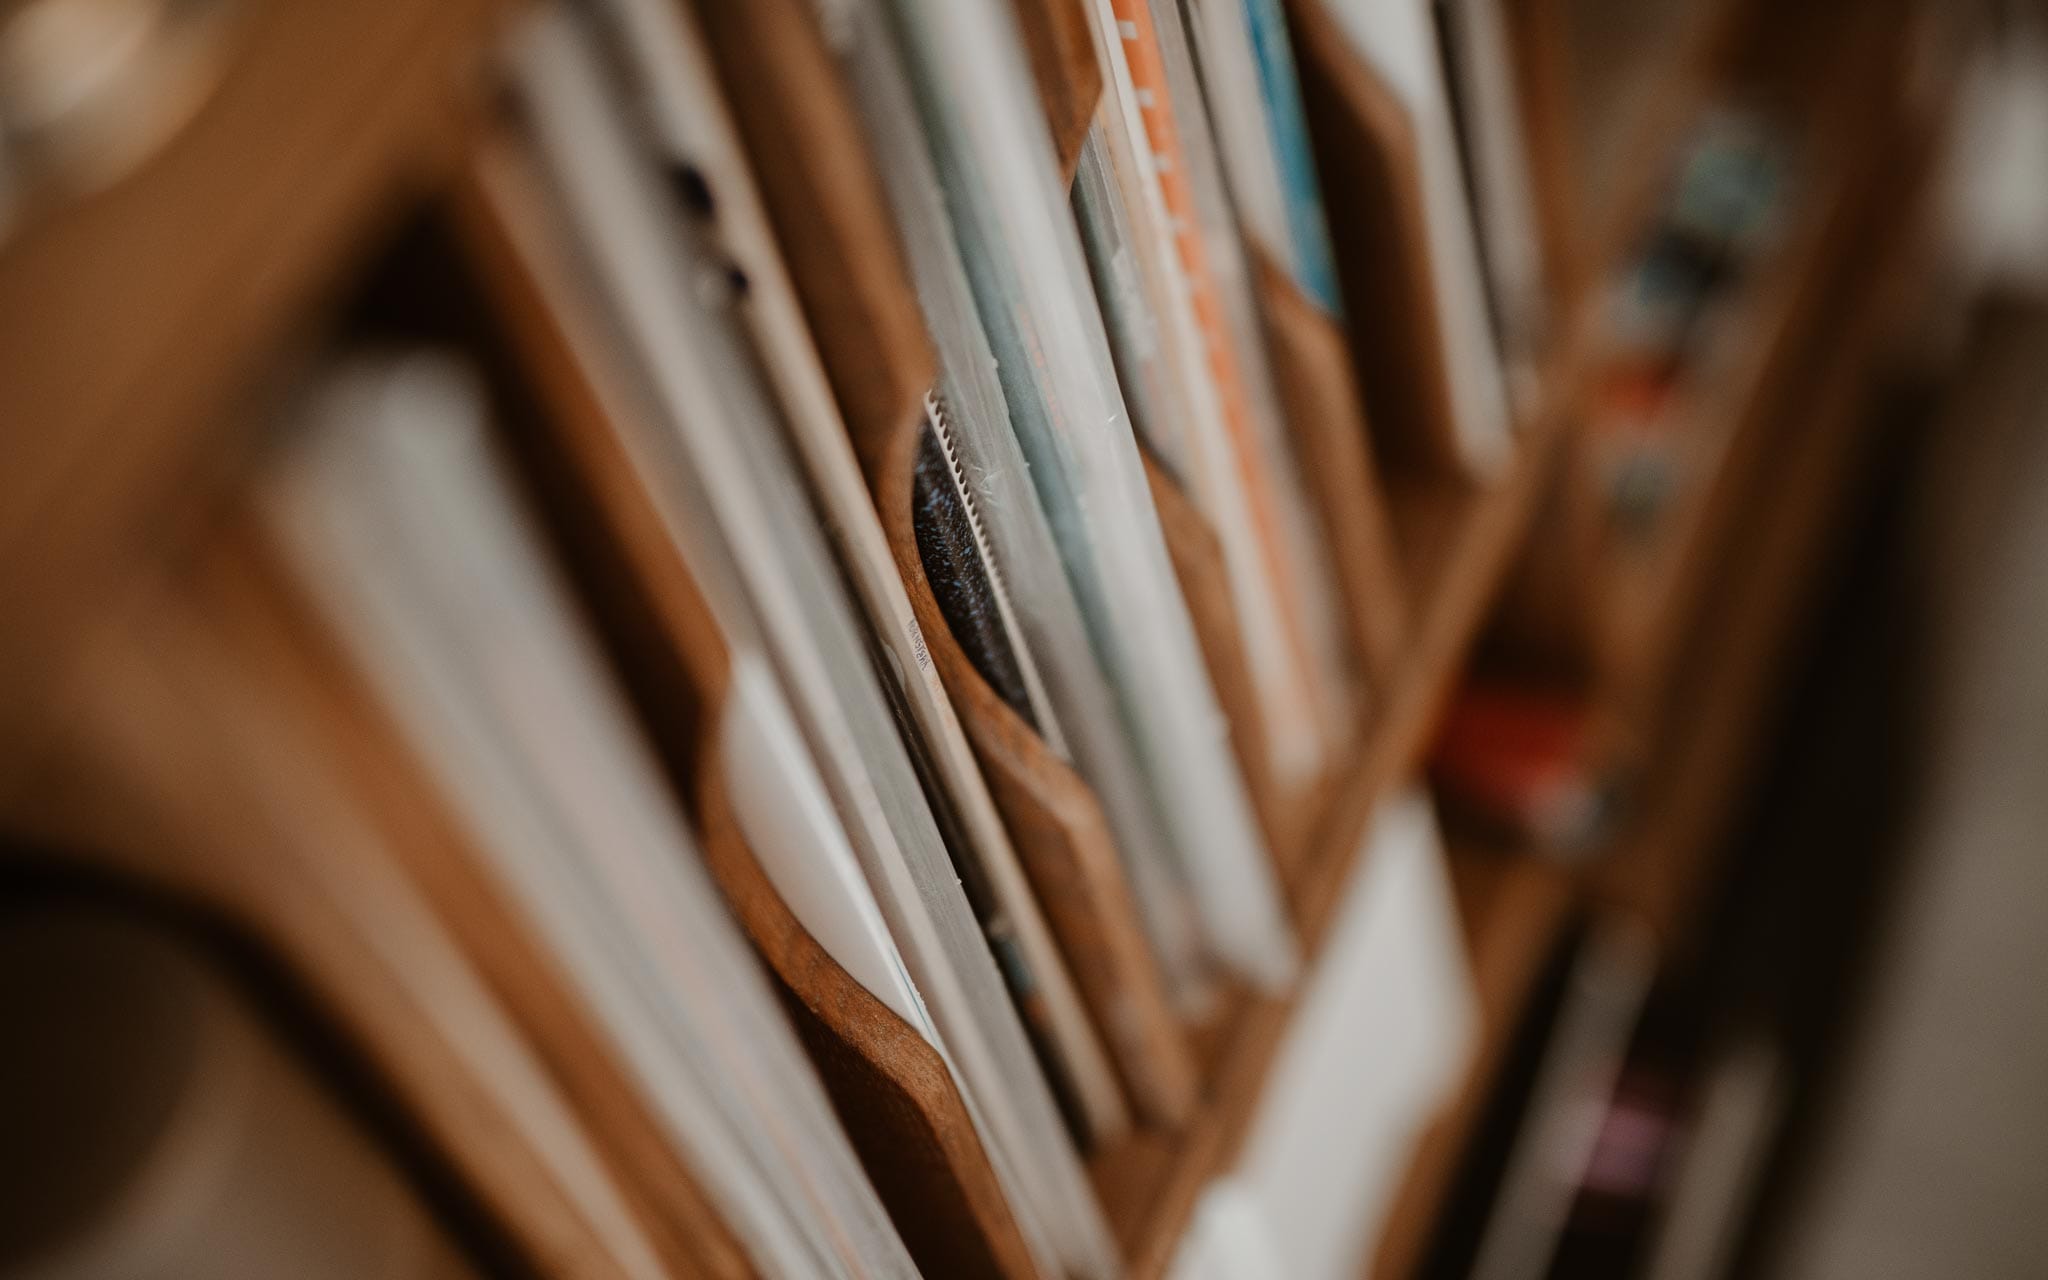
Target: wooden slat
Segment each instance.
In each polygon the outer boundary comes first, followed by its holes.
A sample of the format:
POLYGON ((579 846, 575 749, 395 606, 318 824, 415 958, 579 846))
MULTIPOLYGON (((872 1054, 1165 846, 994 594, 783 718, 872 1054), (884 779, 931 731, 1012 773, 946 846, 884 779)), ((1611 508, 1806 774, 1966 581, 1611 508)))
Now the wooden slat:
POLYGON ((437 786, 432 772, 336 641, 252 517, 228 527, 207 552, 191 589, 195 604, 236 664, 260 681, 261 696, 301 727, 304 747, 350 796, 384 848, 491 987, 580 1122, 669 1275, 710 1280, 754 1280, 758 1273, 677 1146, 655 1103, 639 1083, 540 932, 492 866, 489 854, 437 786))
POLYGON ((1395 566, 1391 526, 1362 397, 1344 325, 1312 302, 1262 248, 1250 244, 1249 249, 1285 421, 1330 551, 1329 559, 1348 620, 1356 667, 1376 692, 1382 687, 1404 649, 1410 606, 1395 566))
POLYGON ((1465 469, 1450 384, 1456 372, 1444 347, 1437 287, 1430 263, 1428 221, 1420 173, 1420 145, 1413 122, 1395 92, 1355 46, 1325 0, 1288 0, 1286 8, 1346 312, 1352 317, 1350 338, 1380 457, 1455 474, 1465 469))
POLYGON ((851 1142, 919 1269, 929 1276, 985 1276, 991 1280, 1043 1280, 947 1062, 925 1037, 858 982, 815 940, 793 914, 746 844, 713 745, 709 742, 700 755, 696 801, 706 863, 747 936, 779 985, 794 1028, 809 1052, 851 1142))
POLYGON ((1271 856, 1283 873, 1297 863, 1312 836, 1317 780, 1302 786, 1285 785, 1275 773, 1267 747, 1267 731, 1226 572, 1222 541, 1197 504, 1149 453, 1141 449, 1150 491, 1178 583, 1229 730, 1232 747, 1271 856))
POLYGON ((1725 825, 1732 799, 1749 770, 1752 743, 1836 515, 1849 501, 1868 412, 1861 400, 1877 368, 1878 352, 1908 303, 1927 293, 1920 261, 1942 119, 1901 100, 1897 85, 1907 43, 1880 12, 1841 39, 1861 38, 1859 71, 1814 132, 1842 149, 1834 209, 1823 211, 1831 249, 1801 288, 1801 321, 1788 324, 1779 363, 1798 362, 1768 378, 1745 409, 1747 448, 1724 459, 1711 496, 1717 509, 1701 519, 1680 583, 1662 593, 1652 620, 1657 643, 1647 704, 1651 736, 1661 736, 1638 813, 1598 880, 1603 895, 1638 912, 1668 938, 1675 934, 1725 825))
POLYGON ((1045 111, 1061 173, 1068 184, 1073 181, 1080 153, 1105 86, 1085 8, 1076 0, 1014 0, 1017 24, 1045 111))
POLYGON ((858 454, 868 457, 876 423, 885 436, 906 405, 915 405, 936 380, 937 358, 911 285, 909 269, 852 93, 809 0, 705 0, 697 5, 736 126, 742 135, 782 254, 858 454))
POLYGON ((8 424, 0 434, 0 596, 15 605, 15 624, 0 632, 0 696, 32 686, 42 661, 62 651, 66 627, 104 591, 116 566, 162 536, 162 518, 221 466, 230 405, 367 245, 373 229, 395 216, 409 187, 451 156, 460 113, 451 109, 471 87, 497 0, 358 0, 345 4, 284 0, 244 8, 229 69, 209 100, 158 156, 107 191, 31 220, 0 251, 0 373, 8 424))
POLYGON ((1683 660, 1691 676, 1661 715, 1664 740, 1652 776, 1656 780, 1623 843, 1602 867, 1595 884, 1601 896, 1634 911, 1667 940, 1677 936, 1729 819, 1733 798, 1758 763, 1753 746, 1797 624, 1812 594, 1831 530, 1848 504, 1860 474, 1856 456, 1869 413, 1868 395, 1890 325, 1917 291, 1918 274, 1902 268, 1898 248, 1911 245, 1925 207, 1916 204, 1931 148, 1928 136, 1900 138, 1902 184, 1873 193, 1870 234, 1856 258, 1884 277, 1878 287, 1844 289, 1831 309, 1846 317, 1807 392, 1780 406, 1781 431, 1765 490, 1751 503, 1752 513, 1726 550, 1701 610, 1717 625, 1696 628, 1683 660))
MULTIPOLYGON (((1410 645, 1342 790, 1288 888, 1306 955, 1318 955, 1349 877, 1356 873, 1362 837, 1376 803, 1415 772, 1441 707, 1520 537, 1564 426, 1561 414, 1547 413, 1522 436, 1518 461, 1497 486, 1476 490, 1436 475, 1390 472, 1389 497, 1417 615, 1410 645)), ((1293 1001, 1233 993, 1207 1037, 1197 1037, 1205 1067, 1205 1105, 1193 1122, 1175 1136, 1143 1135, 1092 1160, 1091 1172, 1134 1278, 1163 1276, 1203 1186, 1234 1161, 1293 1010, 1293 1001)))
POLYGON ((221 644, 195 602, 153 580, 145 597, 128 599, 86 638, 37 708, 34 767, 0 777, 0 806, 9 827, 96 864, 207 902, 271 948, 325 1006, 393 1090, 398 1105, 443 1155, 540 1274, 596 1280, 648 1279, 666 1273, 600 1157, 480 975, 385 846, 354 798, 319 761, 305 724, 271 697, 254 665, 221 644))
POLYGON ((914 404, 900 422, 893 441, 876 441, 869 478, 878 511, 921 629, 1035 894, 1098 1032, 1115 1062, 1126 1095, 1142 1124, 1168 1130, 1183 1124, 1197 1103, 1196 1068, 1110 830, 1093 791, 987 683, 954 634, 927 578, 917 541, 915 477, 919 448, 928 439, 924 417, 914 404))
MULTIPOLYGON (((1834 339, 1839 322, 1833 308, 1843 271, 1868 276, 1878 265, 1857 252, 1871 194, 1896 167, 1895 139, 1888 130, 1871 128, 1873 113, 1884 111, 1890 32, 1876 21, 1844 25, 1827 93, 1803 142, 1806 175, 1794 198, 1802 211, 1782 246, 1759 265, 1743 307, 1739 358, 1705 360, 1672 431, 1685 441, 1686 487, 1643 546, 1616 546, 1600 581, 1597 635, 1604 680, 1618 699, 1649 699, 1664 687, 1724 544, 1753 501, 1752 484, 1773 459, 1781 437, 1783 400, 1807 386, 1817 348, 1834 339)), ((1588 475, 1580 492, 1591 492, 1598 482, 1588 475)))
POLYGON ((1583 141, 1573 134, 1572 104, 1575 64, 1567 14, 1568 0, 1509 0, 1502 10, 1508 27, 1516 94, 1528 153, 1534 211, 1540 240, 1547 294, 1570 308, 1580 298, 1585 284, 1583 192, 1578 179, 1583 141))

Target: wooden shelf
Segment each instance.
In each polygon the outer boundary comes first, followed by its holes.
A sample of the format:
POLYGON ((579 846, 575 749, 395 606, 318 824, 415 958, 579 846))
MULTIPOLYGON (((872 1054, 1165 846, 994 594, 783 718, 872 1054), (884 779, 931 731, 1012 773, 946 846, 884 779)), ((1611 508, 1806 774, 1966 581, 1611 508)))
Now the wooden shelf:
POLYGON ((1644 796, 1630 836, 1606 859, 1593 880, 1599 896, 1645 919, 1662 939, 1677 937, 1729 820, 1735 797, 1757 762, 1752 748, 1808 597, 1812 595, 1829 536, 1860 477, 1855 448, 1869 408, 1866 397, 1873 354, 1870 318, 1856 325, 1811 396, 1796 407, 1808 416, 1802 430, 1780 444, 1772 474, 1771 493, 1724 557, 1704 607, 1725 624, 1696 630, 1684 659, 1692 675, 1662 715, 1664 742, 1654 755, 1653 788, 1644 796))
MULTIPOLYGON (((1424 1136, 1392 1209, 1367 1273, 1377 1280, 1406 1280, 1422 1260, 1459 1160, 1485 1103, 1536 974, 1577 899, 1624 909, 1670 940, 1692 906, 1749 765, 1774 685, 1823 563, 1828 540, 1857 487, 1859 446, 1867 441, 1871 377, 1919 276, 1899 260, 1912 246, 1935 130, 1929 121, 1888 136, 1882 156, 1860 147, 1865 177, 1878 170, 1875 184, 1843 181, 1833 209, 1817 220, 1834 240, 1831 262, 1891 263, 1880 288, 1869 287, 1870 271, 1829 272, 1797 255, 1801 278, 1782 286, 1768 309, 1794 313, 1767 327, 1775 337, 1798 336, 1800 314, 1842 317, 1823 344, 1791 354, 1810 362, 1801 379, 1759 370, 1742 406, 1744 433, 1773 441, 1768 489, 1718 485, 1717 505, 1741 501, 1752 518, 1702 539, 1695 582, 1669 593, 1660 605, 1727 620, 1715 628, 1676 626, 1666 662, 1683 661, 1694 674, 1662 716, 1650 790, 1623 840, 1590 873, 1575 875, 1532 856, 1453 848, 1452 869, 1470 944, 1482 1013, 1481 1041, 1465 1083, 1424 1136)), ((1757 459, 1744 457, 1731 473, 1752 478, 1757 459)))
POLYGON ((1737 493, 1745 518, 1727 524, 1674 636, 1669 664, 1683 663, 1690 678, 1670 689, 1656 716, 1648 789, 1626 835, 1593 877, 1598 896, 1640 916, 1666 940, 1676 936, 1753 762, 1752 745, 1770 704, 1779 669, 1815 588, 1830 533, 1849 503, 1862 472, 1858 448, 1868 437, 1869 392, 1905 304, 1923 293, 1915 260, 1940 123, 1926 119, 1897 122, 1863 158, 1876 180, 1851 184, 1844 216, 1833 221, 1839 263, 1853 264, 1817 289, 1808 306, 1830 323, 1824 340, 1809 344, 1805 377, 1762 407, 1756 434, 1771 440, 1768 474, 1752 462, 1750 482, 1737 493))
POLYGON ((30 216, 0 248, 0 376, 11 421, 33 427, 0 432, 0 596, 15 604, 15 623, 0 641, 0 709, 33 681, 79 611, 104 591, 111 571, 139 548, 162 542, 164 514, 222 467, 221 432, 247 416, 230 411, 294 334, 308 329, 318 297, 343 279, 378 227, 402 212, 405 196, 451 157, 463 113, 454 107, 474 94, 499 0, 360 0, 347 4, 288 3, 250 6, 237 17, 227 69, 206 103, 162 151, 106 191, 30 216))
POLYGON ((1543 0, 1550 20, 1564 30, 1564 60, 1571 83, 1565 88, 1575 165, 1571 180, 1576 184, 1581 214, 1578 249, 1596 279, 1608 273, 1634 245, 1662 187, 1668 159, 1718 71, 1735 17, 1733 0, 1704 4, 1670 0, 1543 0))
POLYGON ((1866 23, 1856 33, 1862 39, 1839 54, 1844 70, 1833 79, 1834 91, 1815 109, 1801 149, 1813 157, 1789 231, 1761 263, 1718 334, 1719 346, 1696 369, 1678 412, 1682 420, 1663 428, 1683 443, 1681 496, 1641 543, 1614 545, 1601 576, 1597 636, 1603 685, 1624 711, 1645 711, 1668 685, 1685 636, 1699 617, 1701 601, 1762 467, 1774 460, 1775 428, 1785 427, 1784 401, 1806 388, 1809 363, 1835 318, 1825 306, 1844 264, 1855 261, 1852 248, 1871 188, 1885 178, 1889 139, 1867 127, 1868 92, 1883 64, 1877 32, 1866 23))
MULTIPOLYGON (((0 249, 0 383, 23 430, 0 432, 0 597, 16 603, 16 624, 0 635, 0 725, 55 664, 96 602, 116 597, 124 566, 143 562, 238 462, 257 415, 236 410, 280 368, 378 238, 456 172, 485 94, 483 65, 509 0, 363 0, 341 7, 292 2, 251 8, 219 90, 163 153, 116 187, 22 226, 0 249)), ((1829 177, 1823 214, 1788 237, 1781 278, 1761 280, 1740 370, 1700 403, 1728 432, 1670 544, 1633 571, 1629 656, 1658 688, 1682 662, 1687 684, 1657 710, 1653 779, 1624 842, 1586 879, 1541 859, 1454 847, 1449 861, 1482 1012, 1479 1043, 1465 1079, 1424 1132, 1371 1260, 1371 1275, 1393 1280, 1412 1275, 1544 961, 1584 893, 1638 914, 1670 938, 1698 890, 1836 517, 1852 493, 1863 393, 1884 332, 1885 310, 1849 291, 1839 264, 1880 253, 1896 234, 1856 182, 1829 177)), ((1382 472, 1411 624, 1360 742, 1285 884, 1309 965, 1322 953, 1376 804, 1413 775, 1567 441, 1584 361, 1560 359, 1511 468, 1488 487, 1420 469, 1382 472)), ((1295 1010, 1294 1000, 1235 991, 1195 1039, 1205 1087, 1197 1117, 1177 1133, 1143 1133, 1092 1158, 1090 1173, 1135 1280, 1164 1275, 1205 1186, 1234 1163, 1295 1010)), ((1724 0, 1725 17, 1687 46, 1646 136, 1673 139, 1763 0, 1724 0)), ((1855 110, 1848 117, 1852 172, 1912 167, 1899 156, 1932 140, 1856 134, 1855 110)), ((1618 203, 1622 228, 1647 211, 1662 179, 1646 168, 1640 189, 1618 203)), ((1576 317, 1571 352, 1584 352, 1585 316, 1576 317)), ((1618 232, 1597 242, 1612 254, 1627 244, 1618 232)), ((20 733, 0 735, 0 765, 20 733)), ((1843 34, 1867 40, 1876 18, 1843 34)), ((337 948, 334 973, 357 961, 337 948)))
MULTIPOLYGON (((1744 773, 1746 751, 1768 706, 1772 679, 1831 530, 1852 486, 1864 388, 1879 321, 1866 319, 1848 339, 1811 394, 1797 403, 1812 414, 1796 448, 1781 452, 1777 496, 1725 559, 1710 604, 1738 624, 1716 630, 1687 657, 1702 674, 1678 714, 1654 775, 1662 782, 1633 825, 1631 837, 1590 877, 1591 896, 1645 918, 1665 937, 1683 917, 1744 773)), ((1458 1164, 1493 1088, 1505 1052, 1540 970, 1582 893, 1582 877, 1538 856, 1454 846, 1449 860, 1480 1002, 1479 1042, 1464 1082, 1425 1132, 1394 1201, 1366 1274, 1377 1280, 1406 1280, 1421 1262, 1458 1164)))
POLYGON ((1819 292, 1833 255, 1824 251, 1836 223, 1817 209, 1762 267, 1748 297, 1737 302, 1723 350, 1707 355, 1678 414, 1683 420, 1664 428, 1682 439, 1682 493, 1639 544, 1614 546, 1602 570, 1595 640, 1602 679, 1610 694, 1626 706, 1664 686, 1688 621, 1694 616, 1729 516, 1766 447, 1766 428, 1772 421, 1802 328, 1799 322, 1819 292))
MULTIPOLYGON (((1318 956, 1348 877, 1355 873, 1364 831, 1376 803, 1417 769, 1434 723, 1525 529, 1563 430, 1564 414, 1548 411, 1524 434, 1515 466, 1491 487, 1476 489, 1446 478, 1389 474, 1389 499, 1412 599, 1418 602, 1417 625, 1366 739, 1311 849, 1287 888, 1307 957, 1318 956)), ((1203 1187, 1233 1162, 1292 1014, 1292 998, 1256 998, 1236 991, 1198 1044, 1205 1065, 1205 1103, 1194 1122, 1175 1135, 1142 1134, 1093 1158, 1090 1170, 1134 1279, 1163 1276, 1203 1187)))

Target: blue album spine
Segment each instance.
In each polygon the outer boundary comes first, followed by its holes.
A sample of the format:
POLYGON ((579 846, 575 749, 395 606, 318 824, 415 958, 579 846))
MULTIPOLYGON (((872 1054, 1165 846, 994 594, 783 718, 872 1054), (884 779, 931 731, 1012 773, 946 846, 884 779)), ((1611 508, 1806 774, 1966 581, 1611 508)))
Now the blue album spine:
POLYGON ((1296 282, 1316 304, 1333 316, 1341 316, 1343 309, 1293 54, 1279 0, 1242 0, 1270 125, 1273 147, 1285 187, 1286 207, 1296 282))

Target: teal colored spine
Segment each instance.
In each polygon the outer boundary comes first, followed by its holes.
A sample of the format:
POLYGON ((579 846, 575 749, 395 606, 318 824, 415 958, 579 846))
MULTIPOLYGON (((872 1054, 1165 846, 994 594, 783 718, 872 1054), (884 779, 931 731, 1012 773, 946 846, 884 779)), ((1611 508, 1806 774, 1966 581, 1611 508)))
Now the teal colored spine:
POLYGON ((1286 206, 1296 281, 1306 294, 1332 316, 1342 316, 1341 301, 1296 68, 1279 0, 1243 0, 1274 147, 1285 188, 1286 206))

